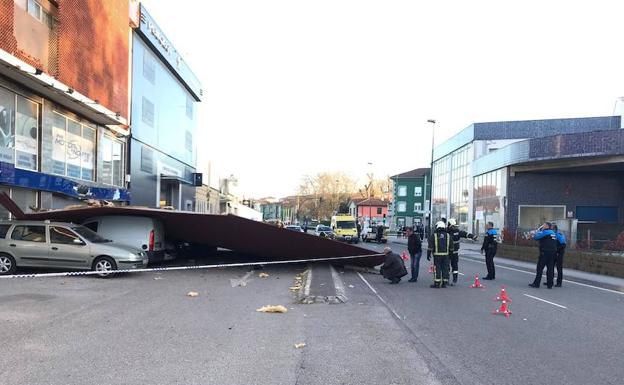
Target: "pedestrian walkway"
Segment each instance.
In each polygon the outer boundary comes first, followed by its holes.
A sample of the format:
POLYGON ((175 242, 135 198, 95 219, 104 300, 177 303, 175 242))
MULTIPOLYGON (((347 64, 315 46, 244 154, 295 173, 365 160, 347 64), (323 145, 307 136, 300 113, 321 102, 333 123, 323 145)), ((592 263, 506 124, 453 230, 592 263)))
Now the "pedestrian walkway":
MULTIPOLYGON (((624 279, 620 278, 597 274, 566 268, 564 268, 564 278, 574 280, 583 283, 598 283, 607 286, 613 290, 624 291, 624 279)), ((460 252, 460 257, 465 258, 469 258, 475 260, 484 261, 484 257, 480 253, 481 241, 462 241, 460 252)), ((534 272, 536 268, 537 256, 535 256, 535 263, 520 261, 504 258, 504 256, 497 255, 494 260, 497 265, 534 272)), ((389 241, 396 244, 407 245, 407 238, 403 238, 389 237, 389 241)), ((426 239, 423 245, 423 249, 426 249, 426 239)), ((424 250, 423 258, 426 256, 426 251, 424 250)))

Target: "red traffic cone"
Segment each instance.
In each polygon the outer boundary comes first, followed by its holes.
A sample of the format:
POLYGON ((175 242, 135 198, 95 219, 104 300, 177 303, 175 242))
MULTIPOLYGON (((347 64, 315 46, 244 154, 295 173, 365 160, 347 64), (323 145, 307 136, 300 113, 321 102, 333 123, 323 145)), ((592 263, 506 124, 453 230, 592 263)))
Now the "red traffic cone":
POLYGON ((409 261, 410 258, 407 252, 408 251, 403 251, 403 254, 402 252, 401 256, 404 261, 409 261))
POLYGON ((508 318, 512 313, 509 309, 507 305, 507 301, 503 300, 499 309, 497 309, 491 313, 494 314, 503 314, 508 318))
POLYGON ((506 301, 507 303, 511 303, 512 301, 508 296, 506 290, 504 286, 502 286, 501 289, 501 291, 498 297, 495 298, 495 300, 500 301, 506 301))
POLYGON ((475 279, 473 284, 469 287, 474 288, 483 288, 486 286, 481 285, 478 275, 475 275, 475 279))

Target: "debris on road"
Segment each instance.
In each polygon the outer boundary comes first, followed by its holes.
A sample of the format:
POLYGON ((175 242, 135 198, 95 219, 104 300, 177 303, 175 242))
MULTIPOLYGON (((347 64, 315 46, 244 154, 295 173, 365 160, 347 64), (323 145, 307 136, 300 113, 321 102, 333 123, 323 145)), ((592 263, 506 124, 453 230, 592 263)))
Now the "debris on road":
POLYGON ((348 285, 349 288, 354 288, 354 285, 348 285))
POLYGON ((285 313, 289 310, 287 308, 281 305, 268 305, 262 307, 258 309, 256 309, 257 312, 270 313, 285 313))
POLYGON ((242 278, 238 279, 230 279, 231 288, 232 287, 246 287, 247 284, 253 274, 253 271, 249 271, 249 272, 245 274, 242 278))
POLYGON ((199 293, 194 291, 189 291, 187 294, 188 297, 195 297, 199 296, 199 293))
POLYGON ((156 276, 152 279, 156 280, 160 280, 163 278, 160 276, 156 276))
POLYGON ((300 349, 306 346, 306 344, 304 343, 298 343, 293 346, 297 349, 300 349))
POLYGON ((265 278, 269 277, 269 274, 264 272, 259 273, 259 278, 265 278))
POLYGON ((295 285, 297 286, 292 286, 288 289, 292 291, 297 291, 301 289, 301 286, 299 285, 295 285))

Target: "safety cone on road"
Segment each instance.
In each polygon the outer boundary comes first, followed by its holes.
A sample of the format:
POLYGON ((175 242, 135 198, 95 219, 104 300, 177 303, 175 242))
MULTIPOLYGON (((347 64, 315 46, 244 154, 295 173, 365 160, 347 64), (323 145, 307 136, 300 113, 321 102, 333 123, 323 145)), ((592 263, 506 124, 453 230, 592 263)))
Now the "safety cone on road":
POLYGON ((501 291, 499 295, 499 296, 496 297, 495 300, 500 301, 506 301, 507 303, 511 303, 512 301, 508 296, 506 291, 505 286, 501 286, 501 291))
POLYGON ((402 252, 401 256, 404 261, 409 261, 410 258, 407 252, 408 251, 403 251, 403 254, 402 252))
POLYGON ((469 287, 474 288, 483 288, 486 286, 481 285, 478 275, 475 275, 475 279, 473 284, 469 287))
POLYGON ((497 309, 491 313, 494 314, 503 314, 508 318, 512 313, 509 309, 507 305, 507 301, 503 300, 499 309, 497 309))

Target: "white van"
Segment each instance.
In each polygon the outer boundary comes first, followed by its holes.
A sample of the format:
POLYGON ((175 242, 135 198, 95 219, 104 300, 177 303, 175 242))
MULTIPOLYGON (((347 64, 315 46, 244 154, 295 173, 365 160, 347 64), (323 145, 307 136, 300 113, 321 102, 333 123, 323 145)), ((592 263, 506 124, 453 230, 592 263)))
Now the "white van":
POLYGON ((173 259, 173 255, 168 255, 165 251, 165 244, 164 225, 157 219, 148 217, 136 216, 103 216, 88 219, 83 222, 84 226, 94 231, 99 235, 116 243, 137 248, 146 252, 150 263, 171 259, 173 259))

